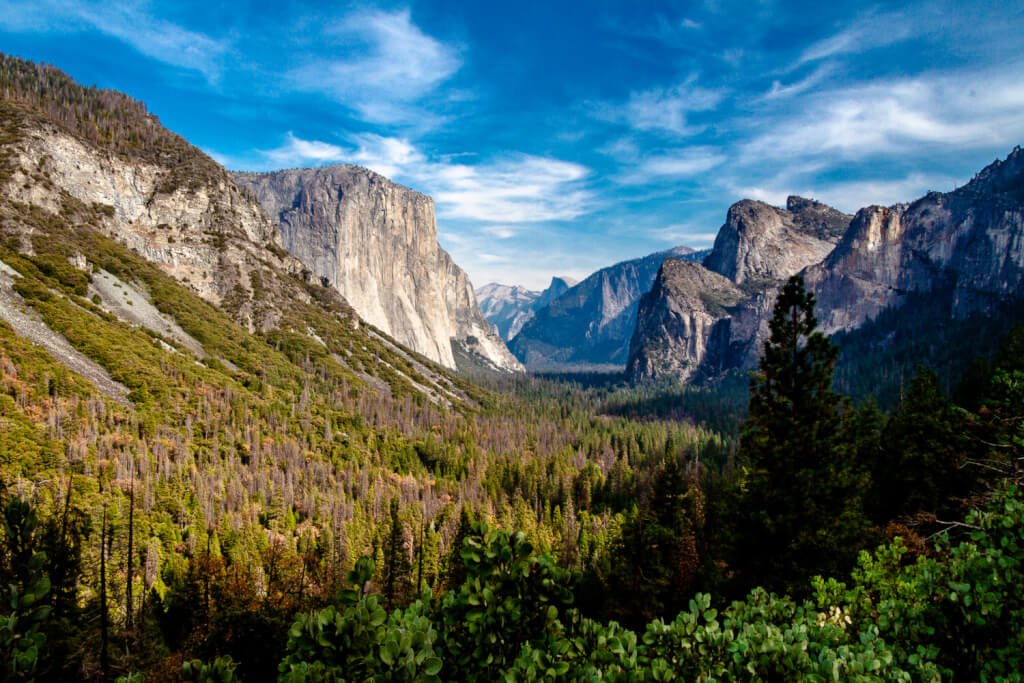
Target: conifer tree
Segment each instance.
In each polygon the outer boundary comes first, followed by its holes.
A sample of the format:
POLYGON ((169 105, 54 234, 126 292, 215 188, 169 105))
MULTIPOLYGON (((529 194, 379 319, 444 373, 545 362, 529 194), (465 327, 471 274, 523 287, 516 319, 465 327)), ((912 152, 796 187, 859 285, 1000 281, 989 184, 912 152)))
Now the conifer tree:
POLYGON ((877 481, 881 509, 886 519, 917 511, 938 512, 951 495, 964 494, 969 487, 969 473, 960 469, 968 447, 963 430, 961 412, 948 401, 940 390, 938 377, 932 370, 921 367, 886 428, 884 438, 885 456, 881 459, 877 481))
POLYGON ((412 596, 412 566, 406 550, 405 531, 399 516, 398 498, 392 498, 390 505, 390 529, 384 550, 384 562, 382 581, 382 592, 384 600, 385 608, 389 612, 397 607, 403 606, 408 603, 412 596))
POLYGON ((742 430, 741 453, 749 468, 741 521, 737 563, 744 586, 761 585, 777 588, 805 585, 808 578, 817 573, 835 573, 850 564, 867 530, 860 499, 867 480, 844 431, 845 406, 842 397, 832 390, 832 377, 839 350, 817 329, 813 294, 806 291, 802 277, 793 276, 778 295, 759 371, 752 377, 749 416, 742 430))

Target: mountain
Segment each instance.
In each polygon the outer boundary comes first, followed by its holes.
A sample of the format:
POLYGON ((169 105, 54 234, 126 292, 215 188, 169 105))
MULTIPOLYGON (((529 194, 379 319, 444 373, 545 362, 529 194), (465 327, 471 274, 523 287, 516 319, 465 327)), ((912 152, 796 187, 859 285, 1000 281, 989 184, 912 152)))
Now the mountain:
POLYGON ((730 207, 726 221, 718 232, 712 251, 704 260, 704 266, 741 285, 756 289, 770 282, 782 280, 811 264, 819 262, 829 254, 849 226, 851 217, 814 200, 790 196, 784 210, 759 201, 743 200, 730 207))
POLYGON ((494 283, 490 283, 476 290, 476 295, 483 315, 497 330, 502 339, 510 341, 533 316, 536 310, 542 308, 576 284, 575 279, 554 275, 549 286, 540 293, 520 286, 511 286, 494 283))
POLYGON ((456 368, 453 344, 459 344, 493 369, 515 372, 522 369, 481 313, 468 276, 438 244, 433 201, 429 197, 397 184, 369 170, 354 166, 340 165, 321 168, 279 171, 272 173, 234 173, 235 181, 252 191, 264 210, 277 222, 284 247, 306 265, 315 277, 341 294, 365 320, 404 345, 449 368, 456 368))
MULTIPOLYGON (((120 93, 82 87, 56 69, 0 56, 0 176, 6 276, 1 316, 16 332, 44 345, 61 362, 90 369, 88 375, 109 389, 108 376, 133 391, 144 374, 115 370, 110 357, 103 362, 83 351, 64 328, 73 312, 85 328, 105 325, 103 315, 145 331, 185 356, 245 374, 234 349, 227 354, 221 334, 243 339, 244 333, 274 338, 282 349, 311 344, 305 355, 329 354, 346 383, 392 394, 419 394, 438 404, 461 402, 464 394, 458 382, 431 363, 364 325, 344 298, 315 279, 305 265, 286 251, 276 226, 250 194, 212 159, 167 129, 139 103, 120 93), (39 272, 70 284, 78 308, 49 319, 32 306, 33 295, 52 303, 27 274, 39 272)), ((128 352, 112 348, 103 354, 128 352)))
MULTIPOLYGON (((883 384, 897 382, 919 362, 963 370, 966 363, 951 358, 948 344, 984 324, 985 317, 1015 315, 1024 299, 1024 152, 1018 146, 1006 159, 994 162, 963 187, 948 193, 931 192, 912 203, 888 207, 872 206, 859 210, 833 249, 829 249, 846 217, 821 204, 791 197, 785 211, 746 200, 733 206, 705 266, 727 277, 747 294, 708 325, 666 325, 667 310, 679 317, 706 315, 705 307, 684 284, 662 284, 643 307, 630 354, 631 378, 641 380, 666 374, 655 370, 678 366, 670 373, 683 380, 713 377, 731 369, 756 368, 780 280, 799 271, 816 299, 816 312, 821 329, 830 334, 841 333, 857 354, 843 354, 839 376, 869 393, 888 391, 883 384), (880 379, 876 366, 884 356, 887 375, 880 379), (680 360, 669 357, 681 349, 692 350, 680 360), (906 349, 896 359, 893 350, 906 349)), ((989 349, 991 340, 976 340, 966 352, 970 358, 989 349)), ((676 271, 664 274, 667 280, 679 280, 682 276, 676 271)))
POLYGON ((1024 294, 1024 152, 1017 146, 1008 157, 985 168, 968 184, 950 193, 931 192, 911 204, 888 207, 872 206, 860 210, 842 241, 825 261, 807 269, 805 279, 816 295, 821 311, 818 316, 826 333, 855 328, 889 308, 900 308, 910 294, 926 294, 945 300, 949 319, 959 319, 977 311, 985 312, 1001 302, 1024 294))
POLYGON ((573 366, 623 366, 626 362, 629 342, 634 330, 639 299, 650 288, 663 261, 670 257, 683 257, 696 253, 691 248, 678 247, 670 250, 623 262, 599 270, 551 301, 528 321, 510 344, 511 351, 530 369, 552 369, 573 366))

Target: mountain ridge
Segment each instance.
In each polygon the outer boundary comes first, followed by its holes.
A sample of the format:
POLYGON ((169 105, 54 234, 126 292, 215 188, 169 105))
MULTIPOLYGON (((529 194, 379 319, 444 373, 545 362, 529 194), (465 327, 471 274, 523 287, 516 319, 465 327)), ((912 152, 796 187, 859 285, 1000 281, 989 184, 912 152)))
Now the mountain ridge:
MULTIPOLYGON (((747 296, 716 322, 714 331, 676 326, 674 334, 666 334, 665 317, 667 310, 685 318, 704 314, 700 305, 678 292, 686 290, 679 282, 674 289, 663 284, 658 291, 668 300, 648 303, 636 329, 651 331, 637 336, 631 344, 631 377, 635 382, 653 378, 654 373, 644 369, 671 366, 666 349, 705 349, 705 356, 690 358, 691 363, 708 363, 697 372, 688 367, 675 373, 675 379, 712 378, 726 371, 756 369, 780 279, 799 273, 815 296, 820 328, 827 334, 854 331, 887 311, 900 309, 912 295, 941 299, 946 320, 959 320, 975 313, 999 309, 1024 295, 1024 152, 1018 146, 1008 156, 985 167, 968 184, 949 193, 930 192, 913 202, 885 207, 872 205, 858 211, 832 249, 815 261, 822 248, 806 249, 808 232, 779 209, 745 199, 731 207, 712 253, 704 262, 746 290, 747 296)), ((814 202, 814 223, 825 228, 828 239, 834 239, 844 215, 814 202)), ((806 212, 809 201, 791 197, 786 207, 806 212)), ((942 325, 938 318, 924 325, 942 325)))

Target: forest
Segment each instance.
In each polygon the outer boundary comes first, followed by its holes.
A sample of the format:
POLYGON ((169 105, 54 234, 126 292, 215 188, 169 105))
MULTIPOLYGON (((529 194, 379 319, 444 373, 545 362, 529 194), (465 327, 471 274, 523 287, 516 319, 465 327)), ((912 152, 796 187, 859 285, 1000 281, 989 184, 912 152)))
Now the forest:
MULTIPOLYGON (((61 194, 53 212, 0 196, 0 272, 20 307, 56 331, 125 391, 108 395, 0 321, 0 666, 5 680, 190 681, 543 680, 1020 680, 1024 647, 1024 502, 1020 490, 1024 439, 1024 330, 1011 328, 1012 313, 914 336, 929 314, 885 313, 871 323, 891 332, 892 348, 877 349, 855 333, 828 339, 816 331, 813 294, 794 278, 780 294, 759 370, 705 387, 627 386, 614 376, 462 377, 401 351, 360 324, 330 290, 295 273, 253 282, 255 305, 278 311, 278 325, 256 330, 237 323, 231 297, 218 309, 99 228, 111 209, 61 194), (175 338, 120 320, 89 292, 99 276, 130 287, 202 347, 200 358, 175 338), (418 390, 434 382, 444 386, 445 402, 418 390)), ((0 62, 0 178, 8 182, 17 168, 11 150, 29 126, 54 126, 111 154, 171 164, 170 184, 222 170, 127 98, 75 85, 60 73, 5 57, 0 62)), ((43 163, 28 185, 49 183, 43 163)), ((223 246, 224 232, 205 238, 223 246)))
MULTIPOLYGON (((388 400, 341 385, 325 370, 308 372, 301 392, 277 391, 274 366, 262 365, 262 386, 228 385, 215 369, 168 366, 165 359, 134 379, 125 365, 134 407, 98 399, 85 383, 3 327, 3 585, 8 587, 0 628, 6 677, 13 680, 537 680, 1012 680, 1021 669, 1024 512, 1020 483, 1024 330, 1012 331, 996 354, 976 360, 952 402, 935 373, 923 366, 888 414, 869 399, 855 404, 832 388, 839 349, 814 329, 813 298, 796 277, 780 296, 759 371, 750 380, 748 415, 725 437, 686 419, 641 416, 652 390, 536 378, 507 383, 473 411, 443 412, 409 398, 388 400)), ((72 291, 74 274, 7 252, 2 258, 22 271, 19 290, 45 315, 74 315, 47 287, 72 291)), ((114 369, 154 347, 142 332, 109 320, 92 333, 115 334, 126 357, 106 361, 114 369)), ((314 368, 316 362, 280 342, 282 376, 291 357, 314 368)), ((723 416, 733 415, 735 399, 720 399, 723 416)))

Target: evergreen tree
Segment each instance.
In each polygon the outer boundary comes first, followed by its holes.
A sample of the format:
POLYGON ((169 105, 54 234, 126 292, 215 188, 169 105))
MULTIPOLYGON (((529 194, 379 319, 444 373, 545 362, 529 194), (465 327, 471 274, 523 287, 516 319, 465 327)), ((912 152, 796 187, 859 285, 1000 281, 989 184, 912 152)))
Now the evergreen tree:
POLYGON ((817 328, 813 294, 806 291, 800 275, 788 280, 777 299, 759 372, 752 377, 749 416, 742 430, 741 456, 749 467, 736 563, 744 587, 760 584, 775 588, 805 585, 808 578, 817 573, 831 574, 848 567, 862 543, 867 526, 861 505, 861 495, 868 479, 856 462, 856 453, 843 429, 846 407, 842 398, 831 387, 838 350, 817 328))
POLYGON ((392 498, 390 505, 390 530, 384 550, 384 562, 382 581, 382 591, 385 609, 389 612, 395 608, 406 605, 412 599, 413 589, 412 566, 406 549, 405 530, 399 515, 398 499, 392 498))
POLYGON ((884 439, 886 454, 879 464, 876 487, 884 520, 918 511, 939 512, 951 495, 966 493, 970 483, 967 476, 960 468, 967 448, 961 412, 942 395, 937 374, 927 368, 919 368, 917 374, 886 428, 884 439))
POLYGON ((445 585, 448 590, 458 590, 466 578, 466 568, 462 553, 464 541, 470 532, 473 523, 473 519, 467 507, 463 505, 460 509, 459 521, 447 557, 445 576, 445 585))

